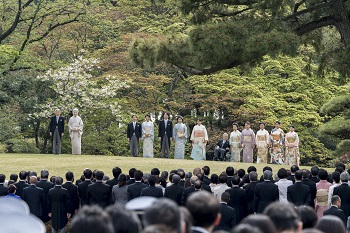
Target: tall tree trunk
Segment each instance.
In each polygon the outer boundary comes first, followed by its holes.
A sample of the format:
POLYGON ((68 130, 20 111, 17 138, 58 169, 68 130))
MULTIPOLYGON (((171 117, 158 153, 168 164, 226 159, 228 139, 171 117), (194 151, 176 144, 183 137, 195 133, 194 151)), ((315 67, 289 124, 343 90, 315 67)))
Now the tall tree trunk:
POLYGON ((334 0, 333 4, 333 8, 335 13, 334 15, 336 20, 335 21, 335 25, 340 33, 342 41, 346 47, 349 46, 350 42, 350 22, 347 9, 346 8, 344 5, 344 4, 343 0, 334 0))

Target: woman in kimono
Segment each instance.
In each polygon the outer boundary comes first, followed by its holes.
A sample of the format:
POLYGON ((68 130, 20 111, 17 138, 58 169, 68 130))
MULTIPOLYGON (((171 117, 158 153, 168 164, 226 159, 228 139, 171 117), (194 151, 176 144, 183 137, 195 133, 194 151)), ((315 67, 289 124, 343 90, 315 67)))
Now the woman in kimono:
POLYGON ((290 131, 286 134, 285 139, 286 152, 285 153, 285 164, 290 165, 295 165, 299 166, 299 159, 300 161, 299 152, 299 139, 298 134, 294 131, 294 127, 292 124, 290 127, 290 131))
POLYGON ((195 125, 192 131, 191 137, 190 139, 192 142, 193 150, 192 148, 191 158, 193 158, 195 160, 206 160, 206 149, 205 151, 206 144, 208 140, 208 136, 206 128, 202 124, 202 120, 200 119, 197 120, 197 125, 195 125))
POLYGON ((183 118, 182 116, 178 116, 177 119, 177 123, 174 127, 173 132, 173 137, 175 145, 174 158, 175 159, 184 159, 185 151, 185 146, 188 135, 187 134, 187 128, 185 124, 183 122, 183 118))
POLYGON ((241 148, 240 139, 241 133, 238 129, 238 125, 237 123, 233 123, 232 128, 233 126, 233 131, 231 132, 229 141, 231 149, 231 154, 230 161, 233 162, 240 162, 240 156, 241 148))
POLYGON ((243 150, 243 162, 246 163, 253 163, 253 153, 255 145, 255 135, 253 131, 250 127, 250 123, 248 120, 245 124, 245 129, 242 131, 240 140, 243 150))
POLYGON ((256 163, 267 163, 268 148, 270 140, 269 134, 267 130, 265 130, 265 124, 266 123, 262 122, 258 124, 260 129, 256 134, 256 138, 257 154, 257 159, 256 163))
POLYGON ((270 162, 274 164, 283 164, 284 160, 283 151, 284 131, 280 128, 280 122, 276 120, 275 127, 271 132, 270 137, 271 146, 270 150, 271 160, 270 162))
POLYGON ((81 153, 81 136, 83 132, 83 123, 82 119, 78 116, 78 109, 74 108, 72 112, 73 112, 73 116, 70 118, 68 123, 69 129, 69 134, 71 139, 72 147, 72 154, 75 155, 80 155, 81 153))
POLYGON ((148 113, 145 117, 145 119, 146 121, 142 123, 142 131, 143 149, 143 157, 149 158, 153 158, 154 156, 153 148, 154 140, 154 125, 150 120, 150 116, 148 113))

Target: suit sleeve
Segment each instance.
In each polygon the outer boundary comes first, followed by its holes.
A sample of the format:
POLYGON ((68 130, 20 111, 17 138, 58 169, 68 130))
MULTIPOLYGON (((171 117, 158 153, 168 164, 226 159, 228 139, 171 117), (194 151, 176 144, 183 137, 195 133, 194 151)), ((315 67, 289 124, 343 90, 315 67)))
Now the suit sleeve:
POLYGON ((170 128, 170 137, 173 137, 173 125, 171 121, 170 128))
POLYGON ((158 137, 161 137, 161 122, 162 122, 161 120, 158 124, 158 137))
POLYGON ((306 199, 306 203, 304 204, 307 204, 312 207, 313 205, 312 206, 311 195, 309 188, 308 191, 306 199))
POLYGON ((62 133, 64 133, 64 129, 65 121, 64 117, 62 117, 62 133))
POLYGON ((141 124, 139 124, 138 131, 139 131, 138 135, 139 139, 142 135, 142 129, 141 124))
POLYGON ((52 127, 53 123, 53 121, 52 117, 51 117, 49 125, 49 132, 53 133, 52 127))
POLYGON ((127 138, 130 139, 131 138, 130 134, 131 136, 130 131, 130 124, 128 124, 127 129, 127 138))
POLYGON ((127 195, 128 201, 130 201, 132 197, 131 198, 131 193, 129 187, 127 189, 127 195))
POLYGON ((185 206, 186 202, 186 194, 184 190, 182 193, 181 201, 181 205, 184 206, 185 206))
POLYGON ((48 207, 48 213, 51 213, 51 195, 49 194, 51 194, 49 190, 47 201, 48 207))
POLYGON ((292 197, 290 192, 290 188, 288 186, 287 189, 287 198, 288 202, 292 202, 293 203, 292 197))
POLYGON ((231 217, 231 228, 232 228, 237 224, 236 221, 236 217, 235 210, 234 210, 231 217))
POLYGON ((256 187, 254 194, 254 212, 257 212, 259 201, 259 196, 258 198, 259 195, 258 190, 256 187))
POLYGON ((68 190, 66 190, 66 199, 67 213, 68 213, 72 214, 73 212, 71 202, 71 200, 68 190))
POLYGON ((87 191, 87 204, 89 205, 90 204, 91 192, 91 187, 88 186, 87 191))

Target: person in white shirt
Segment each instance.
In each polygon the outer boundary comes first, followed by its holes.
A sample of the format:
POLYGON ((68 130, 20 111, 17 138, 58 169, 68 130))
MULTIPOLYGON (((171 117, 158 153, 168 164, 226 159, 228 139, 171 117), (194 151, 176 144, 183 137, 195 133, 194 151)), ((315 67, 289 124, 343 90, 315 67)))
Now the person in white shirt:
POLYGON ((287 188, 292 185, 293 185, 293 183, 292 181, 287 179, 288 174, 285 168, 280 168, 277 174, 279 181, 275 183, 278 187, 279 191, 279 201, 283 203, 288 203, 287 196, 287 188))
POLYGON ((218 201, 221 201, 221 196, 223 192, 226 192, 224 191, 230 188, 226 183, 227 181, 227 174, 223 172, 223 173, 220 174, 219 179, 219 184, 216 188, 215 187, 213 191, 214 197, 216 197, 218 201))
POLYGON ((334 188, 339 186, 341 184, 340 181, 340 173, 337 171, 336 171, 332 173, 333 184, 334 185, 330 186, 328 193, 328 206, 330 207, 332 205, 331 201, 333 194, 334 188))

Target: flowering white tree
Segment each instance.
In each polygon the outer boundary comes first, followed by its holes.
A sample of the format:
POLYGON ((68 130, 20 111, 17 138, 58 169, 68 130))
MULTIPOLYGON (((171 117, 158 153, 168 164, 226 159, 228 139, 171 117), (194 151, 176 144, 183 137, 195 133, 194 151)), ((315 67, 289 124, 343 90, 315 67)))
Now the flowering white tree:
POLYGON ((28 115, 31 119, 49 118, 57 107, 66 113, 70 112, 73 108, 77 108, 86 114, 95 112, 99 110, 108 110, 115 116, 120 116, 120 108, 117 97, 119 89, 128 87, 127 83, 119 80, 115 77, 98 78, 93 75, 94 71, 100 69, 97 65, 99 60, 95 59, 86 59, 82 57, 79 57, 67 67, 63 67, 57 70, 50 70, 46 72, 46 74, 36 77, 41 81, 49 83, 49 87, 53 92, 56 98, 50 98, 43 104, 38 104, 35 108, 36 111, 28 115))

